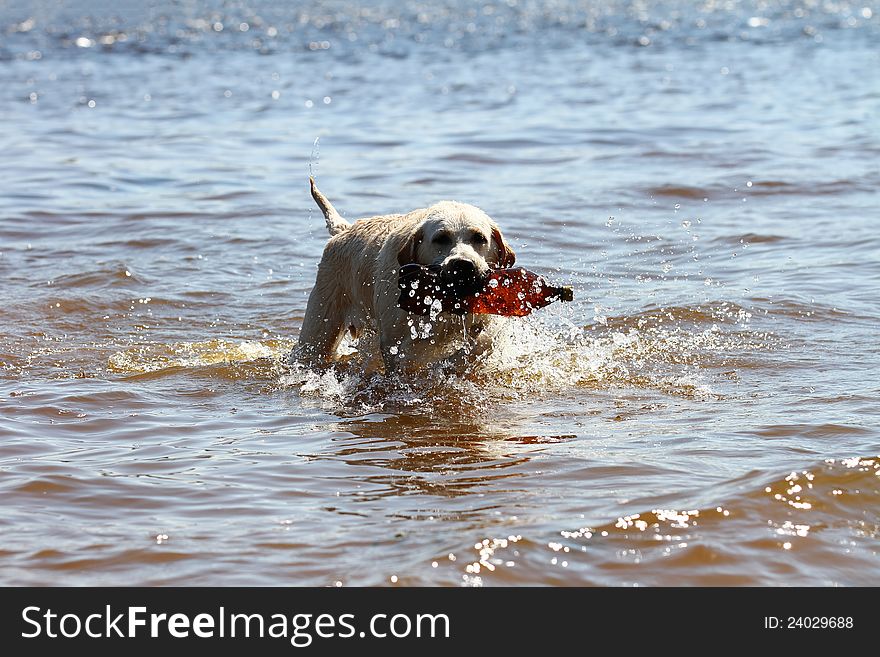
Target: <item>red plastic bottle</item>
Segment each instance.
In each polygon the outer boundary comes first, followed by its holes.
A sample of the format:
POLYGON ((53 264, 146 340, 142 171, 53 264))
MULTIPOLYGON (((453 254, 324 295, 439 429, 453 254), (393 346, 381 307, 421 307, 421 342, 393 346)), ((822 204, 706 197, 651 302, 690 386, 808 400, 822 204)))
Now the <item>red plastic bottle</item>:
POLYGON ((413 263, 403 266, 400 271, 398 284, 401 290, 399 306, 408 312, 420 315, 429 315, 432 308, 439 309, 457 314, 471 313, 478 314, 494 314, 508 316, 524 316, 555 301, 572 301, 574 291, 569 287, 551 285, 541 276, 523 268, 498 269, 491 272, 483 288, 473 295, 462 298, 456 297, 453 291, 441 285, 438 271, 427 266, 413 263))
POLYGON ((464 304, 468 312, 476 314, 494 314, 508 316, 527 316, 535 309, 543 307, 555 301, 572 301, 574 291, 569 287, 552 285, 543 277, 523 268, 498 269, 491 272, 484 290, 473 296, 465 298, 464 304))

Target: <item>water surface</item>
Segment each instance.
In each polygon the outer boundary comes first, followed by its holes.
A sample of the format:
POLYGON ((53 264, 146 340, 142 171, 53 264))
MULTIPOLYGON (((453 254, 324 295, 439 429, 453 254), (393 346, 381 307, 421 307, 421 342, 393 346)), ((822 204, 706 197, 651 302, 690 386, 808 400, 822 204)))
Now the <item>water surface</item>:
POLYGON ((433 2, 317 3, 252 2, 52 3, 11 1, 0 9, 0 390, 0 581, 6 584, 69 585, 877 585, 880 497, 878 346, 880 31, 877 2, 433 2), (288 368, 283 357, 294 345, 326 234, 306 186, 310 162, 322 189, 347 218, 404 211, 449 198, 474 203, 499 221, 523 264, 575 289, 576 300, 512 321, 502 351, 470 377, 434 369, 408 379, 388 379, 349 368, 321 374, 288 368))

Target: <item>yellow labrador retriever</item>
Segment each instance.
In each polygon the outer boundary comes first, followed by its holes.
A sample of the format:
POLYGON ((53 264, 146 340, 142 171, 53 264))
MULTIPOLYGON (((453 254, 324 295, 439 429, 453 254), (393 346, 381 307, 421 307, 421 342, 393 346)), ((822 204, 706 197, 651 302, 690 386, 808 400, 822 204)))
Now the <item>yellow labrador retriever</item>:
POLYGON ((311 292, 294 357, 305 364, 321 366, 332 363, 346 331, 357 341, 357 350, 369 359, 381 356, 386 373, 402 370, 413 370, 450 357, 471 359, 487 351, 503 317, 492 315, 434 313, 426 317, 410 314, 399 308, 398 270, 404 264, 417 263, 439 267, 441 280, 464 296, 479 289, 492 268, 511 267, 515 261, 515 254, 504 239, 497 224, 478 208, 464 203, 445 201, 404 214, 394 214, 363 218, 349 225, 311 181, 312 196, 324 215, 330 236, 319 264, 316 282, 311 292))

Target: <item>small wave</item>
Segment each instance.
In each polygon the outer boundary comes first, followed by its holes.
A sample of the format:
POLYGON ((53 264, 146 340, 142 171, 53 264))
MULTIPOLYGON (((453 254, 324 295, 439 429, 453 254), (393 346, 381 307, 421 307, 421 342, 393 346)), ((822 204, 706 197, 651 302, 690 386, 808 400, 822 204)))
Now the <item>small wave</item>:
POLYGON ((501 157, 494 157, 483 154, 460 152, 440 157, 439 159, 454 162, 464 162, 469 164, 490 165, 526 165, 541 166, 555 164, 559 164, 571 162, 578 159, 572 156, 546 157, 523 157, 519 158, 501 157))
POLYGON ((751 233, 747 233, 739 235, 734 235, 722 236, 712 239, 710 243, 718 243, 736 246, 742 244, 750 245, 751 244, 769 244, 792 240, 793 238, 776 235, 766 235, 751 233))
POLYGON ((720 301, 688 306, 674 306, 649 308, 641 312, 617 317, 602 317, 599 322, 605 326, 618 329, 655 327, 665 323, 714 324, 719 322, 746 325, 752 317, 752 312, 743 307, 731 302, 720 301))
POLYGON ((651 585, 799 585, 814 584, 877 585, 875 544, 880 532, 875 510, 880 502, 880 457, 855 457, 828 460, 807 469, 771 477, 755 472, 729 485, 746 492, 720 496, 716 502, 690 507, 657 507, 625 515, 610 521, 561 529, 557 538, 542 544, 521 535, 487 539, 474 546, 473 560, 464 560, 462 578, 466 585, 514 582, 534 563, 547 563, 576 572, 579 563, 588 559, 596 574, 591 584, 620 584, 622 580, 651 585))
POLYGON ((821 196, 845 194, 855 191, 871 191, 872 186, 858 180, 841 180, 826 182, 815 182, 807 181, 795 183, 784 181, 769 180, 763 181, 756 179, 748 190, 749 195, 758 196, 785 195, 808 196, 821 196))
POLYGON ((200 200, 211 201, 228 201, 253 196, 255 192, 248 190, 239 190, 237 191, 233 191, 222 193, 205 195, 199 198, 200 200))
POLYGON ((850 320, 872 320, 877 318, 863 315, 824 304, 813 302, 804 302, 793 299, 777 298, 754 297, 750 299, 763 307, 767 314, 783 317, 788 317, 806 321, 821 322, 829 321, 838 322, 850 320))
MULTIPOLYGON (((801 197, 842 195, 857 192, 870 192, 876 185, 876 181, 865 179, 844 179, 833 181, 802 180, 798 181, 768 180, 749 180, 744 186, 719 183, 703 187, 667 184, 633 190, 635 194, 643 194, 647 196, 701 201, 706 200, 737 199, 747 196, 753 197, 774 196, 796 196, 801 197)), ((671 157, 673 154, 648 152, 643 157, 671 157)))
POLYGON ((650 188, 646 191, 652 196, 697 199, 702 199, 711 196, 710 190, 694 187, 671 185, 664 185, 659 187, 650 188))
POLYGON ((260 360, 267 361, 267 372, 271 372, 275 366, 292 348, 292 342, 279 340, 249 341, 210 340, 203 342, 184 342, 165 345, 161 344, 132 348, 112 354, 108 361, 108 369, 112 372, 129 375, 177 372, 182 369, 204 368, 210 366, 248 363, 260 360))
MULTIPOLYGON (((63 288, 99 288, 125 286, 144 282, 131 270, 133 269, 123 263, 107 263, 100 267, 92 270, 63 274, 53 279, 52 284, 63 288)), ((64 299, 65 303, 75 303, 76 300, 64 299)))
MULTIPOLYGON (((880 457, 850 457, 839 459, 827 459, 819 465, 772 478, 764 485, 755 486, 744 493, 719 501, 719 505, 690 510, 654 510, 622 517, 611 523, 587 531, 599 535, 621 534, 631 538, 649 530, 655 534, 672 530, 694 529, 715 521, 723 523, 727 517, 736 520, 749 518, 770 526, 782 548, 786 550, 783 537, 797 536, 806 537, 811 529, 820 530, 830 528, 845 518, 855 521, 854 529, 859 530, 865 511, 873 511, 880 502, 880 457)), ((753 482, 761 476, 753 474, 747 478, 753 482)))
POLYGON ((175 240, 167 238, 156 238, 143 237, 139 238, 132 238, 117 240, 112 240, 102 241, 96 245, 106 247, 120 247, 123 249, 165 249, 170 249, 178 244, 175 240))

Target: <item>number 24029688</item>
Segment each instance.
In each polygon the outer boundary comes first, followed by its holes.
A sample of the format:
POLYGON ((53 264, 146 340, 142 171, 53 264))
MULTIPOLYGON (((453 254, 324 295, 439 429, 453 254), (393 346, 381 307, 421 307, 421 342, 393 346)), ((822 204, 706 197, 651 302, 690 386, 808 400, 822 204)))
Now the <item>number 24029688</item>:
POLYGON ((769 629, 849 629, 854 628, 854 621, 852 617, 798 616, 781 617, 767 616, 764 619, 764 628, 769 629))

